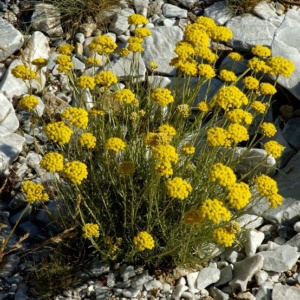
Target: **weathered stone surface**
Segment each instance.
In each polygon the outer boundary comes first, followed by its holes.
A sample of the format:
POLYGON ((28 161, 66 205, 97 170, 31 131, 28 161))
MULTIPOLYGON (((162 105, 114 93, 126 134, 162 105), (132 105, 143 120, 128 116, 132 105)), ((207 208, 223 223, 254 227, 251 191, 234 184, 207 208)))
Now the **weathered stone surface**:
POLYGON ((262 244, 262 240, 263 242, 265 236, 263 232, 261 232, 254 230, 250 230, 245 233, 245 237, 246 237, 244 244, 245 250, 247 256, 251 256, 255 255, 257 248, 262 244))
POLYGON ((259 17, 263 19, 268 20, 273 17, 277 17, 276 10, 274 6, 270 3, 265 2, 267 1, 263 1, 257 4, 252 12, 257 15, 259 17))
POLYGON ((0 19, 0 62, 4 61, 7 58, 17 50, 21 48, 24 42, 24 38, 22 34, 17 30, 14 27, 11 23, 1 18, 0 19))
POLYGON ((180 3, 185 7, 190 8, 194 6, 198 1, 199 0, 178 0, 179 4, 180 3))
POLYGON ((211 284, 217 282, 220 278, 220 270, 216 268, 211 267, 207 267, 199 271, 199 273, 196 284, 196 288, 200 290, 204 289, 211 284))
POLYGON ((238 51, 248 51, 255 45, 261 44, 266 46, 271 47, 275 32, 277 28, 275 25, 266 20, 263 20, 255 16, 248 14, 236 17, 235 17, 227 22, 226 26, 233 31, 233 39, 228 41, 227 45, 233 48, 238 51))
POLYGON ((288 143, 295 148, 299 149, 300 147, 300 118, 292 118, 288 120, 284 127, 282 131, 282 133, 288 143))
POLYGON ((212 5, 205 8, 204 12, 204 16, 210 17, 211 18, 219 25, 223 25, 229 20, 233 17, 232 11, 230 9, 226 1, 218 1, 220 2, 216 2, 212 5))
POLYGON ((0 113, 0 137, 3 136, 8 135, 14 132, 18 129, 19 125, 19 122, 15 113, 15 111, 12 105, 9 101, 4 95, 4 94, 0 92, 0 108, 1 106, 0 113))
POLYGON ((188 11, 184 9, 182 9, 177 6, 170 4, 167 3, 162 6, 162 12, 165 17, 170 18, 176 17, 179 18, 187 18, 187 13, 188 11))
POLYGON ((263 264, 262 269, 266 271, 283 272, 290 270, 297 261, 299 256, 299 255, 296 248, 289 245, 283 245, 279 247, 272 251, 263 251, 258 254, 262 255, 264 257, 264 261, 263 264))
POLYGON ((296 287, 293 286, 283 285, 279 283, 277 284, 275 284, 272 294, 272 300, 278 300, 295 299, 300 299, 300 289, 296 287))
POLYGON ((50 36, 59 36, 63 35, 63 30, 61 26, 60 19, 60 14, 58 9, 53 5, 45 3, 37 3, 35 6, 35 10, 33 14, 31 19, 32 21, 32 26, 34 30, 41 31, 46 33, 50 36))
POLYGON ((124 33, 129 27, 128 18, 130 15, 134 14, 134 10, 130 8, 123 8, 119 13, 115 14, 112 22, 108 30, 118 35, 120 35, 124 33))
POLYGON ((179 41, 183 39, 183 31, 179 27, 175 26, 172 27, 168 26, 162 26, 160 27, 156 27, 152 29, 152 35, 145 38, 143 45, 144 51, 142 54, 145 64, 148 65, 150 61, 154 61, 158 64, 158 68, 155 71, 159 73, 168 75, 172 75, 176 73, 176 69, 168 64, 176 55, 174 52, 175 44, 179 41))
POLYGON ((282 56, 292 61, 297 69, 294 72, 291 77, 287 78, 279 75, 278 83, 282 86, 288 89, 294 95, 300 100, 300 86, 299 82, 300 74, 300 38, 299 34, 300 28, 300 10, 289 9, 286 14, 283 21, 278 28, 275 33, 271 48, 273 56, 282 56))

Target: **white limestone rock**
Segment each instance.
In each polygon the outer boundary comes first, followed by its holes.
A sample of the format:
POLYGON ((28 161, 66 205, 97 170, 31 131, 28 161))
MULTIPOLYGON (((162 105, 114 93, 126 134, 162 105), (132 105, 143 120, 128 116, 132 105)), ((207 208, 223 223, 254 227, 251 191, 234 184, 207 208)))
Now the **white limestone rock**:
POLYGON ((245 233, 245 237, 246 237, 245 241, 243 244, 245 248, 245 252, 248 257, 251 256, 255 255, 256 253, 257 248, 261 245, 263 241, 265 236, 263 232, 261 232, 254 230, 250 230, 245 233))
POLYGON ((109 31, 119 35, 123 34, 129 27, 128 18, 129 16, 135 13, 133 9, 129 8, 123 8, 119 13, 115 14, 112 22, 109 28, 109 31))
POLYGON ((204 9, 204 16, 210 17, 211 18, 215 21, 217 25, 223 25, 234 16, 228 5, 226 1, 218 1, 220 2, 216 2, 204 9))
POLYGON ((196 283, 196 288, 200 290, 204 289, 213 283, 217 282, 220 278, 220 270, 217 268, 208 267, 199 271, 199 274, 196 283))
POLYGON ((245 228, 246 229, 254 229, 262 225, 264 221, 263 218, 257 215, 253 214, 244 214, 238 218, 237 221, 241 227, 245 228))
POLYGON ((187 18, 187 15, 188 11, 184 9, 182 9, 177 6, 170 4, 167 3, 162 6, 162 12, 165 17, 170 18, 176 17, 177 18, 187 18))
POLYGON ((182 4, 182 5, 187 8, 191 8, 199 1, 197 0, 178 0, 178 2, 182 4))
POLYGON ((276 9, 275 8, 271 3, 267 3, 266 1, 261 1, 263 2, 258 3, 255 7, 253 11, 254 14, 261 18, 265 20, 268 20, 273 17, 277 17, 276 9))
POLYGON ((272 300, 280 300, 295 299, 300 299, 300 289, 294 286, 284 285, 278 283, 274 286, 272 294, 272 300))
POLYGON ((0 18, 0 47, 1 45, 0 52, 0 62, 2 62, 16 51, 21 48, 24 42, 24 38, 22 34, 16 29, 14 27, 11 23, 4 19, 0 18))

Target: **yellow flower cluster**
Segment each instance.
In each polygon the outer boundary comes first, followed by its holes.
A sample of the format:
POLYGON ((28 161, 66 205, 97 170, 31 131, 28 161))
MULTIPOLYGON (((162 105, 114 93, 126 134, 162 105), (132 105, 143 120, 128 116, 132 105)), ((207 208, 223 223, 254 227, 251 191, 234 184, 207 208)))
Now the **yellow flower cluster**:
POLYGON ((244 110, 240 109, 235 109, 226 113, 226 115, 225 115, 228 120, 234 123, 240 124, 243 123, 249 125, 252 123, 253 119, 252 114, 244 110))
POLYGON ((148 65, 151 70, 154 70, 158 68, 158 64, 154 61, 150 61, 148 65))
POLYGON ((185 104, 181 104, 176 107, 178 108, 176 108, 180 115, 181 115, 185 118, 189 117, 191 113, 191 109, 189 105, 185 104))
POLYGON ((191 155, 195 153, 195 147, 189 144, 186 144, 182 146, 181 149, 181 153, 189 155, 191 155))
POLYGON ((145 249, 151 250, 154 248, 155 244, 153 237, 146 231, 141 231, 133 238, 133 242, 137 247, 138 251, 142 251, 147 250, 145 249))
POLYGON ((226 82, 235 82, 237 79, 237 77, 234 72, 224 69, 220 71, 220 76, 219 74, 220 79, 226 82))
POLYGON ((130 51, 126 48, 122 48, 120 49, 119 49, 117 53, 119 53, 117 54, 123 57, 127 57, 130 53, 130 51))
POLYGON ((31 181, 25 181, 22 186, 21 189, 21 191, 25 194, 27 202, 31 203, 31 204, 35 202, 36 201, 45 201, 49 200, 49 198, 48 194, 44 192, 44 188, 41 184, 35 183, 34 183, 31 181))
POLYGON ((270 141, 268 142, 267 142, 263 145, 268 155, 272 155, 275 158, 279 158, 281 156, 282 152, 284 149, 284 147, 277 142, 275 141, 270 141))
POLYGON ((57 48, 57 52, 63 55, 70 55, 73 51, 75 48, 75 47, 69 44, 66 44, 62 45, 57 48))
POLYGON ((113 96, 115 100, 121 103, 125 103, 128 104, 132 103, 135 99, 135 94, 129 89, 125 89, 127 88, 120 90, 119 90, 114 93, 113 96))
POLYGON ((195 23, 193 24, 191 24, 187 25, 184 34, 185 40, 186 40, 192 43, 197 46, 204 47, 208 47, 210 42, 210 40, 208 34, 203 30, 205 30, 204 27, 199 24, 195 23))
POLYGON ((79 129, 86 129, 86 128, 88 124, 88 113, 85 109, 81 108, 72 107, 67 109, 61 114, 61 119, 67 121, 69 124, 74 126, 79 129))
POLYGON ((206 112, 204 113, 211 111, 211 108, 209 104, 204 101, 201 101, 198 105, 197 103, 197 108, 202 112, 206 112))
POLYGON ((124 161, 119 164, 118 172, 122 175, 126 176, 130 175, 135 172, 135 164, 131 161, 124 161))
POLYGON ((228 86, 222 88, 218 90, 217 94, 213 98, 217 105, 224 109, 225 110, 227 110, 231 108, 239 108, 243 105, 247 105, 248 104, 248 100, 245 94, 241 91, 235 86, 228 86))
POLYGON ((230 57, 233 61, 237 62, 241 62, 244 61, 244 57, 240 54, 237 52, 232 52, 227 56, 230 57))
POLYGON ((212 167, 208 177, 211 181, 215 182, 215 181, 220 185, 226 188, 230 188, 232 185, 236 183, 236 176, 231 168, 222 164, 223 163, 215 163, 212 167))
POLYGON ((205 28, 209 29, 215 27, 216 25, 215 21, 212 18, 204 16, 201 16, 196 19, 195 23, 198 24, 205 26, 205 28))
POLYGON ((266 73, 270 72, 271 68, 262 60, 257 57, 253 57, 253 58, 249 60, 247 66, 252 70, 257 73, 258 72, 266 73))
POLYGON ((276 128, 273 123, 265 122, 263 122, 260 127, 262 134, 268 137, 273 137, 276 133, 277 132, 276 128))
POLYGON ((243 141, 247 141, 249 138, 247 128, 239 124, 235 123, 231 124, 230 124, 227 129, 227 138, 232 142, 235 144, 237 144, 243 141))
POLYGON ((146 28, 136 28, 133 33, 134 33, 135 36, 141 38, 142 38, 152 35, 152 31, 150 29, 146 28))
POLYGON ((198 225, 199 224, 203 221, 203 217, 200 210, 190 209, 192 210, 186 211, 184 215, 183 222, 190 226, 194 225, 198 225))
POLYGON ((203 219, 206 218, 216 224, 218 224, 222 221, 229 221, 231 217, 231 213, 230 212, 222 201, 217 199, 206 199, 200 207, 199 210, 201 215, 203 219))
POLYGON ((259 85, 259 81, 257 79, 252 76, 248 76, 244 78, 243 81, 244 84, 247 89, 252 90, 257 89, 259 85))
POLYGON ((168 136, 172 137, 176 135, 176 131, 175 128, 167 124, 165 124, 158 127, 158 132, 161 133, 166 134, 168 136))
POLYGON ((266 175, 262 175, 254 179, 255 184, 260 195, 265 196, 266 196, 268 201, 270 202, 270 206, 273 208, 279 206, 277 205, 281 205, 283 198, 282 196, 278 194, 278 190, 276 181, 275 181, 268 176, 266 175))
POLYGON ((261 83, 259 87, 259 91, 264 95, 273 95, 277 92, 276 88, 272 85, 268 83, 261 83))
POLYGON ((178 43, 177 41, 176 47, 174 51, 180 58, 181 60, 185 60, 191 56, 195 54, 195 52, 194 48, 192 44, 186 41, 179 41, 178 43))
POLYGON ((129 24, 140 25, 144 25, 148 24, 148 20, 142 15, 138 14, 133 14, 128 17, 128 22, 129 24))
POLYGON ((21 110, 27 109, 32 110, 37 106, 38 102, 38 98, 36 96, 32 95, 29 95, 22 97, 18 104, 18 108, 21 110))
POLYGON ((95 106, 91 108, 89 112, 92 116, 103 116, 105 115, 105 111, 100 108, 96 106, 95 106))
POLYGON ((99 226, 98 224, 88 223, 82 227, 83 235, 81 235, 85 238, 99 237, 99 226))
POLYGON ((244 208, 249 202, 249 201, 251 197, 250 187, 245 183, 241 182, 239 183, 235 183, 231 186, 228 189, 228 193, 226 197, 231 206, 239 210, 240 209, 244 208))
POLYGON ((117 48, 117 44, 113 41, 111 37, 107 36, 96 36, 91 42, 88 46, 88 49, 92 52, 97 53, 101 55, 108 54, 106 55, 113 53, 116 48, 117 48))
POLYGON ((88 175, 87 167, 86 164, 83 163, 79 161, 71 161, 66 163, 65 164, 62 173, 62 175, 68 179, 75 184, 76 184, 80 185, 83 179, 86 179, 88 175))
POLYGON ((159 145, 166 145, 170 143, 172 139, 172 136, 170 136, 164 133, 160 133, 150 132, 144 137, 144 143, 148 146, 152 148, 153 147, 155 147, 159 145))
POLYGON ((211 38, 218 41, 226 42, 231 39, 232 39, 233 34, 231 30, 229 28, 222 26, 216 26, 211 28, 210 28, 208 33, 210 38, 211 38))
POLYGON ((12 75, 17 78, 20 78, 25 81, 26 80, 31 80, 36 78, 36 72, 31 70, 28 66, 23 65, 19 65, 15 67, 11 70, 12 75))
POLYGON ((170 90, 165 88, 155 88, 151 94, 150 99, 157 104, 163 107, 167 106, 170 103, 174 102, 174 98, 172 95, 170 90))
POLYGON ((93 56, 90 57, 89 57, 85 60, 85 64, 88 65, 100 65, 101 63, 101 61, 97 58, 93 56))
POLYGON ((232 232, 225 227, 220 227, 213 230, 213 237, 217 243, 224 246, 225 247, 230 247, 233 245, 235 238, 235 233, 232 232))
POLYGON ((157 145, 157 146, 150 148, 152 149, 153 157, 162 162, 170 162, 177 163, 178 161, 178 153, 177 155, 176 150, 173 146, 169 145, 157 145))
POLYGON ((78 139, 80 144, 84 147, 85 146, 89 149, 94 149, 96 146, 96 137, 91 133, 82 133, 79 137, 78 139))
POLYGON ((136 53, 139 52, 143 52, 144 50, 144 49, 141 44, 142 43, 138 43, 136 42, 134 43, 129 43, 128 47, 127 47, 129 51, 136 53))
POLYGON ((192 191, 192 186, 186 181, 179 177, 174 177, 174 178, 170 180, 166 183, 167 195, 173 198, 176 198, 182 200, 186 199, 192 191))
POLYGON ((277 57, 273 57, 268 60, 267 60, 266 64, 271 68, 270 73, 270 74, 275 75, 281 75, 285 77, 290 77, 294 71, 295 69, 295 65, 291 61, 280 56, 275 56, 277 57))
POLYGON ((220 127, 215 127, 213 128, 209 128, 207 132, 207 141, 208 145, 215 147, 229 147, 231 144, 229 139, 228 138, 228 134, 226 130, 220 127))
POLYGON ((163 161, 165 162, 158 161, 155 165, 154 169, 156 170, 158 175, 162 177, 168 178, 173 175, 173 170, 171 162, 167 161, 163 161))
POLYGON ((72 134, 73 134, 73 132, 64 122, 60 121, 60 122, 51 123, 47 124, 44 128, 44 130, 48 138, 49 139, 61 145, 65 144, 69 142, 72 134))
POLYGON ((259 57, 267 57, 271 56, 271 50, 268 48, 264 46, 260 45, 255 45, 257 46, 252 47, 251 52, 255 55, 259 57))
POLYGON ((218 57, 215 53, 214 54, 210 48, 203 47, 199 47, 195 49, 195 55, 201 58, 211 64, 215 62, 218 58, 218 57))
POLYGON ((95 83, 95 79, 91 76, 83 75, 77 78, 77 87, 82 89, 89 88, 91 90, 93 90, 96 84, 95 83))
POLYGON ((38 58, 34 59, 31 63, 31 64, 36 66, 40 68, 46 66, 48 64, 48 60, 44 58, 38 58))
POLYGON ((259 101, 253 101, 251 105, 252 108, 259 113, 263 114, 266 110, 266 108, 267 108, 265 104, 264 104, 259 101))
POLYGON ((193 59, 189 58, 185 59, 183 59, 180 57, 176 57, 171 60, 170 65, 175 67, 179 69, 182 72, 188 75, 192 76, 196 76, 198 75, 198 71, 197 62, 193 59))
POLYGON ((44 169, 51 172, 58 172, 63 170, 64 166, 64 159, 63 155, 60 154, 55 152, 50 152, 45 155, 44 156, 40 162, 40 166, 44 169))
POLYGON ((122 141, 122 139, 115 137, 107 139, 104 146, 105 150, 109 150, 114 152, 118 152, 124 149, 125 149, 126 145, 125 142, 122 141))
POLYGON ((98 73, 97 73, 94 78, 97 85, 98 84, 105 87, 109 87, 113 84, 114 84, 118 82, 118 79, 116 75, 109 71, 102 71, 98 73))
POLYGON ((208 64, 200 64, 198 65, 198 69, 199 75, 200 75, 208 79, 210 79, 214 77, 215 77, 216 74, 215 73, 214 69, 208 64))
POLYGON ((57 67, 58 72, 67 72, 71 70, 73 66, 73 64, 70 56, 66 55, 58 55, 54 60, 58 65, 58 69, 57 67))

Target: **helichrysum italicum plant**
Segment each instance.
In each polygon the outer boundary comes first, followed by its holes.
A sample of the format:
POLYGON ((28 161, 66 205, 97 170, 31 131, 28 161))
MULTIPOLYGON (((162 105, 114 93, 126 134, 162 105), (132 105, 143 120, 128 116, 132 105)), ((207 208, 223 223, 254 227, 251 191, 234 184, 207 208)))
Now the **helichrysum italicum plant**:
MULTIPOLYGON (((242 230, 235 220, 264 196, 273 208, 281 204, 282 200, 275 181, 266 175, 259 174, 259 170, 270 154, 279 159, 284 147, 275 141, 269 140, 276 132, 275 125, 263 121, 272 96, 276 91, 275 85, 261 81, 263 72, 277 77, 290 75, 294 69, 293 64, 283 58, 271 58, 269 49, 260 45, 253 48, 247 71, 242 74, 235 74, 233 69, 218 71, 215 64, 219 56, 209 48, 211 39, 219 43, 232 39, 232 32, 227 28, 216 25, 212 19, 200 16, 194 24, 188 25, 184 33, 184 40, 177 43, 174 50, 177 56, 169 63, 177 69, 178 75, 183 80, 172 89, 165 87, 142 86, 130 73, 123 90, 117 88, 118 78, 109 68, 109 63, 105 65, 94 75, 80 74, 76 76, 71 69, 71 55, 73 48, 67 45, 60 46, 56 62, 71 80, 69 82, 74 93, 77 107, 71 107, 62 112, 59 119, 51 118, 52 122, 43 126, 52 148, 49 153, 45 153, 40 165, 46 170, 60 174, 61 182, 57 183, 58 194, 67 207, 63 225, 66 218, 78 228, 78 238, 85 238, 99 253, 104 260, 145 261, 157 264, 167 257, 176 263, 208 260, 215 248, 232 246, 242 230), (251 175, 238 173, 236 167, 245 157, 247 153, 236 158, 235 149, 243 142, 249 150, 259 144, 263 138, 267 157, 251 169, 251 175), (224 84, 212 98, 205 93, 200 103, 195 103, 198 92, 204 83, 209 85, 214 77, 219 77, 224 84), (249 136, 248 129, 254 120, 258 120, 257 131, 253 138, 249 136), (87 89, 91 93, 92 101, 87 108, 82 98, 87 89), (198 78, 194 87, 189 84, 192 77, 198 78), (236 87, 236 82, 244 82, 243 88, 236 87)), ((132 70, 136 66, 137 58, 143 50, 144 39, 151 34, 151 30, 142 26, 148 22, 142 15, 132 15, 127 21, 135 27, 126 47, 115 53, 117 46, 109 36, 96 36, 88 47, 94 54, 126 56, 133 51, 132 70)), ((233 63, 244 60, 243 56, 233 51, 229 56, 233 63)), ((152 61, 148 66, 153 73, 158 65, 152 61)), ((95 55, 86 62, 93 67, 95 55)))

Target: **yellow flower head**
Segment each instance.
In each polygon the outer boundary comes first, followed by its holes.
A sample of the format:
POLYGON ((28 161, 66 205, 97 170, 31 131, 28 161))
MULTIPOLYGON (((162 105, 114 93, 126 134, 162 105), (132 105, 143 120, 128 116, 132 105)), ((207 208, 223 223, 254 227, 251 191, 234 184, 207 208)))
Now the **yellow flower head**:
POLYGON ((267 83, 261 83, 259 87, 260 92, 264 95, 274 95, 277 91, 275 87, 271 84, 267 83))
POLYGON ((268 155, 272 155, 275 159, 280 157, 285 147, 284 147, 277 142, 275 141, 270 141, 268 142, 267 142, 263 145, 268 155))
POLYGON ((27 202, 31 203, 31 204, 35 202, 36 201, 45 201, 49 200, 49 198, 48 194, 44 192, 44 188, 41 184, 35 183, 31 181, 25 181, 22 186, 21 189, 21 191, 25 194, 27 202))
POLYGON ((190 76, 197 76, 198 74, 197 61, 191 58, 183 59, 180 57, 175 57, 170 61, 169 65, 174 66, 174 67, 179 69, 181 72, 190 76))
POLYGON ((135 169, 135 164, 131 161, 124 161, 120 163, 119 166, 118 170, 119 174, 126 176, 130 175, 134 173, 136 168, 135 169))
POLYGON ((190 209, 192 210, 186 211, 184 215, 183 222, 190 226, 196 225, 200 224, 203 220, 203 217, 200 210, 190 209))
POLYGON ((252 53, 253 54, 259 57, 267 57, 271 56, 271 50, 268 48, 264 46, 260 45, 255 45, 257 46, 252 47, 251 51, 252 53))
POLYGON ((247 141, 249 138, 247 128, 239 124, 235 123, 231 124, 230 124, 227 129, 227 138, 235 144, 237 144, 243 141, 247 141))
POLYGON ((83 179, 86 179, 88 175, 87 167, 86 164, 83 163, 79 161, 71 161, 66 163, 65 164, 62 173, 63 176, 68 179, 75 184, 76 184, 80 185, 83 179))
POLYGON ((21 110, 28 109, 28 110, 32 110, 37 106, 38 102, 38 98, 36 96, 32 95, 26 95, 28 96, 23 96, 21 100, 20 100, 18 104, 18 108, 21 110))
POLYGON ((276 181, 275 181, 268 176, 266 175, 259 175, 261 176, 257 177, 254 181, 256 185, 258 191, 260 195, 264 196, 268 196, 279 193, 278 192, 278 190, 276 181))
POLYGON ((67 109, 61 114, 61 119, 67 121, 68 123, 69 124, 74 126, 77 128, 82 129, 86 129, 86 128, 88 124, 88 113, 85 109, 81 108, 72 107, 67 109))
POLYGON ((173 127, 169 125, 166 124, 159 126, 158 131, 159 133, 163 133, 171 137, 175 136, 176 135, 176 131, 174 127, 173 127))
POLYGON ((191 113, 191 109, 189 105, 185 104, 180 104, 182 105, 178 105, 177 108, 176 108, 180 115, 181 115, 185 118, 188 118, 189 117, 191 113))
POLYGON ((170 90, 165 88, 155 88, 151 94, 150 100, 163 107, 167 106, 170 103, 174 102, 174 99, 172 95, 170 90))
POLYGON ((235 86, 228 86, 222 88, 218 90, 217 94, 215 95, 213 99, 215 100, 216 104, 225 110, 227 110, 231 108, 239 108, 243 105, 247 105, 248 103, 248 99, 245 94, 241 91, 235 86))
POLYGON ((50 152, 45 155, 44 156, 40 162, 40 166, 44 169, 51 172, 58 172, 63 170, 64 164, 64 159, 63 155, 60 154, 55 152, 50 152))
POLYGON ((178 153, 177 155, 176 150, 173 146, 169 145, 157 145, 157 146, 150 148, 152 149, 153 157, 162 162, 170 162, 177 163, 178 161, 178 153))
POLYGON ((237 77, 234 72, 224 69, 220 71, 220 76, 219 74, 220 79, 226 82, 235 82, 237 79, 237 77))
POLYGON ((211 111, 211 108, 209 104, 204 101, 201 101, 198 105, 197 103, 197 108, 202 112, 206 112, 204 113, 211 111))
POLYGON ((153 35, 152 34, 152 31, 150 29, 146 28, 136 28, 133 32, 133 33, 136 37, 143 38, 149 36, 153 35))
POLYGON ((187 25, 184 34, 186 40, 194 44, 195 45, 203 47, 208 47, 210 42, 209 36, 208 35, 200 24, 198 24, 194 23, 196 24, 191 24, 187 25))
POLYGON ((214 128, 209 128, 207 132, 207 142, 209 146, 218 147, 229 147, 231 144, 230 140, 229 140, 227 131, 224 129, 220 127, 216 127, 214 128))
POLYGON ((117 54, 123 57, 127 57, 130 53, 130 51, 126 48, 122 48, 120 49, 119 49, 117 53, 119 53, 117 54))
POLYGON ((180 58, 184 60, 191 56, 193 56, 195 52, 194 47, 192 44, 186 41, 179 41, 181 42, 177 42, 176 47, 174 51, 180 58))
POLYGON ((57 56, 54 60, 58 65, 58 69, 57 67, 58 72, 65 72, 65 73, 71 70, 73 66, 73 64, 70 56, 61 54, 63 55, 61 55, 57 56))
POLYGON ((95 81, 93 77, 85 75, 83 75, 78 78, 77 79, 77 87, 82 89, 89 88, 91 90, 93 90, 95 86, 95 81))
POLYGON ((32 80, 36 78, 36 72, 31 70, 30 68, 24 65, 19 65, 15 67, 11 70, 12 75, 17 78, 20 78, 25 81, 26 80, 32 80))
POLYGON ((248 204, 251 197, 250 187, 246 183, 240 182, 241 183, 236 183, 229 187, 228 189, 228 193, 226 199, 230 204, 233 207, 238 210, 242 209, 243 208, 248 204))
POLYGON ((105 150, 109 150, 114 152, 118 152, 125 149, 126 145, 122 140, 122 139, 115 137, 107 139, 107 140, 104 146, 105 150))
POLYGON ((273 137, 276 133, 277 132, 276 128, 273 123, 265 122, 263 122, 260 127, 262 134, 267 136, 268 137, 273 137))
POLYGON ((201 58, 211 64, 215 62, 218 58, 218 57, 210 48, 206 47, 197 47, 195 50, 195 55, 201 58))
POLYGON ((115 100, 121 103, 129 104, 133 102, 135 99, 135 95, 131 90, 127 89, 121 89, 123 90, 119 90, 114 93, 113 96, 115 100))
POLYGON ((257 89, 259 85, 259 81, 255 78, 251 76, 248 76, 244 78, 243 81, 244 84, 247 89, 252 90, 257 89))
POLYGON ((83 234, 81 235, 85 238, 99 237, 99 226, 98 224, 88 223, 82 227, 83 234))
POLYGON ((57 52, 64 55, 70 55, 72 53, 75 48, 75 47, 69 44, 66 44, 62 45, 57 48, 57 52))
POLYGON ((231 247, 233 244, 235 240, 235 233, 231 232, 225 227, 220 227, 213 230, 213 237, 217 244, 223 245, 225 247, 231 247))
POLYGON ((158 68, 158 64, 154 61, 150 61, 148 65, 151 70, 154 70, 158 68))
POLYGON ((140 43, 129 43, 127 49, 128 47, 128 50, 134 53, 141 52, 145 51, 144 50, 144 49, 140 43))
POLYGON ((174 177, 174 178, 168 181, 167 182, 166 187, 167 191, 167 195, 173 198, 176 198, 182 200, 186 199, 192 191, 192 186, 186 181, 179 177, 174 177))
POLYGON ((144 25, 148 24, 148 21, 143 15, 139 14, 133 14, 128 17, 128 22, 129 24, 140 25, 144 25))
POLYGON ((253 57, 253 58, 249 60, 247 66, 252 70, 257 73, 257 72, 268 73, 271 71, 271 68, 262 60, 257 57, 253 57))
POLYGON ((36 66, 40 68, 46 66, 48 64, 48 60, 44 58, 38 58, 34 59, 31 63, 31 64, 36 66))
POLYGON ((262 103, 259 101, 253 101, 253 104, 252 102, 251 107, 257 112, 263 114, 266 110, 267 109, 266 105, 262 103))
POLYGON ((195 23, 198 24, 202 25, 209 29, 210 28, 216 27, 217 26, 215 22, 212 18, 204 16, 201 16, 196 19, 195 23))
POLYGON ((233 61, 237 62, 241 62, 244 61, 244 57, 240 54, 237 52, 232 52, 227 56, 230 57, 233 61))
POLYGON ((100 65, 101 63, 101 61, 97 58, 93 56, 90 56, 92 57, 88 57, 85 61, 85 64, 88 65, 92 65, 92 66, 96 65, 100 65))
POLYGON ((214 69, 208 64, 200 64, 198 65, 198 69, 199 75, 200 75, 208 79, 210 79, 214 77, 215 77, 216 74, 215 73, 214 69))
POLYGON ((190 155, 194 154, 196 149, 195 148, 195 147, 189 144, 186 144, 182 146, 181 149, 181 153, 188 155, 190 155))
POLYGON ((272 195, 268 195, 267 198, 268 202, 270 202, 270 207, 272 208, 276 208, 278 206, 282 205, 283 197, 281 195, 277 194, 270 194, 272 195))
POLYGON ((242 123, 246 123, 244 124, 249 125, 252 123, 253 119, 252 114, 244 110, 240 109, 235 109, 226 113, 225 116, 227 119, 233 123, 241 124, 242 123))
POLYGON ((236 183, 236 176, 231 168, 222 164, 223 163, 215 163, 212 167, 208 177, 211 181, 215 182, 215 181, 220 185, 226 188, 229 188, 236 183))
POLYGON ((206 199, 200 207, 199 210, 203 219, 207 219, 211 221, 216 224, 218 224, 222 221, 229 221, 231 217, 231 213, 230 212, 226 207, 224 203, 220 200, 216 199, 210 200, 212 199, 206 199))
POLYGON ((128 41, 126 42, 131 43, 140 43, 140 45, 143 41, 143 38, 135 37, 129 37, 128 41))
POLYGON ((117 44, 113 41, 111 37, 107 36, 96 36, 91 42, 88 46, 89 50, 92 52, 97 53, 101 55, 105 54, 109 54, 113 53, 116 48, 117 48, 117 44))
POLYGON ((92 116, 103 116, 105 115, 105 111, 100 108, 100 107, 95 106, 91 108, 89 112, 92 116))
POLYGON ((170 136, 164 133, 160 133, 150 132, 144 137, 144 142, 147 146, 151 147, 155 147, 159 145, 166 145, 170 143, 172 139, 172 136, 170 136))
POLYGON ((96 83, 97 84, 105 87, 109 87, 114 84, 118 82, 118 79, 116 75, 109 71, 102 71, 98 73, 97 73, 94 78, 96 83))
POLYGON ((155 244, 153 237, 149 233, 145 231, 141 231, 133 238, 133 242, 137 247, 138 251, 142 251, 147 250, 145 249, 151 250, 154 248, 155 244))
POLYGON ((79 136, 78 140, 82 147, 86 146, 89 149, 94 149, 96 146, 96 137, 91 133, 83 133, 79 136))
POLYGON ((168 178, 173 175, 173 170, 171 162, 167 161, 163 161, 163 162, 160 161, 156 163, 154 167, 157 172, 159 176, 163 177, 168 178))
POLYGON ((64 122, 60 121, 60 122, 51 123, 46 125, 44 128, 44 130, 48 138, 49 139, 61 145, 68 143, 70 140, 71 136, 73 133, 69 126, 67 126, 64 122))
POLYGON ((268 60, 267 60, 266 64, 271 68, 270 73, 272 75, 281 75, 285 77, 290 77, 294 71, 295 70, 295 66, 292 61, 291 61, 280 56, 275 56, 277 57, 273 57, 268 60))
POLYGON ((208 32, 209 37, 215 40, 220 41, 226 42, 231 39, 232 39, 233 34, 231 30, 229 28, 222 26, 214 26, 216 27, 212 27, 208 32))

